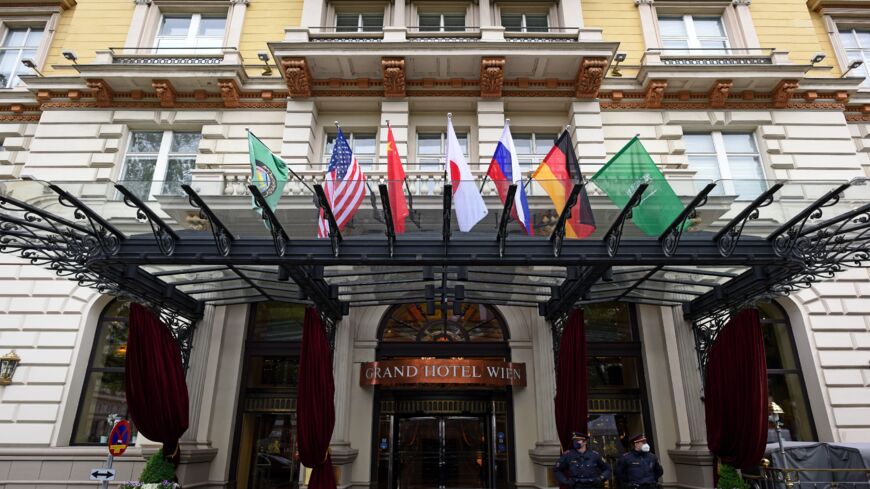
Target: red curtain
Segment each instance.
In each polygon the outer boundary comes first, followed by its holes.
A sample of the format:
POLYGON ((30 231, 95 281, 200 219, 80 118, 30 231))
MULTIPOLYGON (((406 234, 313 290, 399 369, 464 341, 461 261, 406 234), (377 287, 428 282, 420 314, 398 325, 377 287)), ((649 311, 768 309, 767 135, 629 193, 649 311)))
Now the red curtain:
POLYGON ((559 344, 558 363, 556 371, 557 389, 555 399, 555 413, 557 432, 563 451, 572 448, 572 432, 578 431, 587 432, 587 377, 586 362, 587 352, 583 311, 575 308, 570 314, 565 324, 559 344))
POLYGON ((183 370, 180 348, 169 330, 151 311, 133 302, 130 306, 130 315, 125 368, 125 391, 129 415, 139 432, 150 440, 163 443, 164 455, 177 463, 179 459, 178 441, 188 427, 188 393, 183 370))
POLYGON ((336 484, 331 459, 328 451, 335 421, 334 398, 334 386, 331 355, 327 337, 318 313, 312 308, 308 308, 305 313, 302 344, 298 372, 297 401, 297 423, 299 455, 303 465, 312 469, 308 487, 312 489, 336 489, 336 484))
POLYGON ((721 461, 740 469, 749 469, 757 466, 763 455, 767 438, 768 422, 768 411, 767 374, 765 353, 759 313, 756 309, 745 309, 734 316, 723 328, 709 351, 706 369, 705 402, 708 447, 721 461))

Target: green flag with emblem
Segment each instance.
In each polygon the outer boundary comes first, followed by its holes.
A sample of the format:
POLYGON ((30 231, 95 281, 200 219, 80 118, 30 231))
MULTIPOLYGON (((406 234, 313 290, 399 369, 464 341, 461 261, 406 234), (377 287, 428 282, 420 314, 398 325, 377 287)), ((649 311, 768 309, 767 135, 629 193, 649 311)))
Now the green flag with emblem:
MULTIPOLYGON (((251 181, 258 189, 271 209, 275 209, 282 194, 285 185, 288 179, 289 171, 286 165, 278 156, 274 155, 262 141, 248 131, 248 137, 249 155, 252 172, 251 181)), ((255 202, 251 202, 253 209, 261 212, 255 202)))
POLYGON ((590 180, 607 194, 608 198, 620 209, 624 208, 637 188, 643 183, 649 183, 640 202, 633 210, 631 221, 647 235, 660 236, 684 209, 682 202, 659 169, 638 138, 636 136, 600 169, 590 180))

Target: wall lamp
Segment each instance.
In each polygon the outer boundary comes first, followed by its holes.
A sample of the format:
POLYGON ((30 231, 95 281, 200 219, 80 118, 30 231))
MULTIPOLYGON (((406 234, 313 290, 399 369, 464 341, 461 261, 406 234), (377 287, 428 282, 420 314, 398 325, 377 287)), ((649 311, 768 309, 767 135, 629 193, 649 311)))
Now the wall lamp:
POLYGON ((21 62, 24 66, 32 70, 36 73, 37 76, 42 77, 43 75, 37 68, 36 64, 33 59, 25 58, 27 59, 22 59, 21 62))
POLYGON ((615 55, 614 59, 616 63, 612 68, 611 71, 612 76, 617 77, 621 77, 623 76, 619 69, 619 63, 624 62, 627 57, 626 53, 619 52, 615 55))
POLYGON ((14 349, 0 358, 0 385, 10 385, 15 372, 20 362, 20 358, 16 353, 14 349))
POLYGON ((815 65, 816 64, 821 63, 826 57, 826 55, 822 53, 817 53, 811 60, 811 64, 815 65))
POLYGON ((63 57, 74 64, 78 63, 77 62, 77 57, 73 51, 65 51, 61 53, 63 57))
POLYGON ((842 74, 840 78, 844 78, 847 74, 853 70, 858 68, 863 65, 863 61, 861 60, 853 60, 849 65, 847 70, 842 74))
POLYGON ((264 76, 271 76, 273 73, 272 69, 269 63, 270 58, 268 52, 258 52, 258 58, 265 63, 265 68, 261 75, 264 76))

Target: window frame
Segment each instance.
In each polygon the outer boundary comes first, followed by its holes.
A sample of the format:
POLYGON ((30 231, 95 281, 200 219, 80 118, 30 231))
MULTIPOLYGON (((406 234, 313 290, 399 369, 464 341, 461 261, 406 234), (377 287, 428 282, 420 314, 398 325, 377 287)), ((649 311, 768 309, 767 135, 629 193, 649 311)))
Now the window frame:
MULTIPOLYGON (((681 19, 685 28, 686 34, 686 39, 688 46, 687 50, 697 50, 704 49, 701 45, 701 40, 713 40, 717 41, 724 40, 725 45, 724 49, 727 53, 731 48, 730 36, 725 25, 725 20, 722 15, 716 16, 717 15, 695 14, 689 13, 684 15, 661 14, 657 15, 657 21, 659 29, 659 36, 661 43, 662 49, 664 49, 664 43, 669 40, 683 40, 683 38, 669 37, 665 37, 661 32, 661 19, 681 19), (723 36, 716 38, 699 36, 695 27, 695 18, 716 18, 720 23, 723 32, 723 36)), ((711 51, 715 51, 714 47, 711 51)))
MULTIPOLYGON (((858 50, 861 55, 860 59, 865 62, 861 67, 866 73, 870 74, 870 45, 866 46, 861 46, 856 32, 861 31, 870 33, 870 21, 859 22, 854 19, 850 19, 852 20, 839 22, 832 20, 834 29, 830 34, 832 39, 832 43, 842 72, 847 71, 849 64, 854 60, 849 55, 849 50, 858 50), (849 31, 855 38, 858 48, 847 48, 843 40, 843 31, 849 31)), ((870 76, 869 74, 860 85, 859 90, 864 91, 870 90, 870 76)))
POLYGON ((225 15, 221 17, 220 14, 206 12, 188 13, 161 12, 154 37, 153 46, 156 54, 165 53, 170 50, 177 50, 181 52, 203 53, 222 49, 226 43, 229 20, 225 15), (172 40, 181 38, 174 36, 161 36, 160 32, 164 23, 167 18, 180 18, 189 16, 191 20, 184 41, 184 45, 176 48, 170 47, 160 47, 160 39, 172 40), (199 28, 203 18, 223 18, 224 19, 223 34, 220 41, 220 46, 210 47, 201 47, 197 46, 197 39, 218 39, 215 37, 199 37, 199 28))
MULTIPOLYGON (((720 130, 713 131, 692 131, 684 133, 684 135, 709 135, 712 139, 715 153, 690 153, 687 148, 685 153, 687 158, 688 168, 692 169, 691 161, 689 159, 691 155, 696 155, 715 156, 717 161, 717 165, 719 172, 719 178, 723 182, 724 192, 728 195, 736 195, 737 193, 732 175, 732 170, 728 159, 729 155, 736 156, 751 156, 757 159, 763 182, 767 180, 767 174, 755 131, 745 132, 724 132, 720 130), (755 148, 755 153, 728 153, 725 146, 724 138, 724 134, 745 134, 750 136, 755 148)), ((741 198, 737 199, 742 201, 747 199, 741 198)))
MULTIPOLYGON (((16 7, 8 8, 10 14, 0 14, 0 41, 5 41, 7 32, 11 29, 30 28, 42 27, 42 36, 39 44, 36 48, 33 60, 39 70, 43 69, 56 31, 60 16, 60 7, 55 8, 49 7, 30 6, 21 8, 26 10, 27 14, 15 15, 16 7)), ((8 81, 6 85, 0 86, 0 90, 9 90, 16 89, 18 85, 8 86, 8 81)), ((20 56, 15 69, 21 69, 20 56)))
POLYGON ((431 11, 417 11, 417 23, 416 28, 418 32, 436 32, 440 33, 451 32, 466 32, 469 26, 467 26, 467 12, 465 13, 446 11, 441 11, 437 12, 431 11), (457 16, 463 15, 463 26, 445 26, 445 16, 457 16), (439 18, 439 23, 438 27, 432 26, 422 26, 421 17, 426 16, 433 16, 438 14, 439 18))
POLYGON ((468 1, 426 1, 418 0, 410 3, 406 9, 406 23, 410 31, 414 33, 422 32, 430 35, 435 34, 447 33, 454 35, 459 32, 471 32, 479 28, 480 20, 480 11, 479 7, 476 3, 468 1), (464 28, 461 30, 446 31, 441 27, 437 30, 421 31, 419 24, 420 14, 442 14, 439 26, 443 25, 443 14, 465 14, 464 28))
POLYGON ((194 157, 194 167, 196 166, 195 159, 199 154, 199 150, 195 153, 172 153, 171 148, 174 134, 179 133, 199 133, 202 141, 201 131, 169 130, 156 130, 131 130, 128 135, 128 139, 123 157, 121 168, 119 176, 119 181, 125 181, 125 176, 128 169, 128 157, 142 157, 155 155, 155 153, 136 153, 130 151, 134 133, 162 133, 160 147, 156 156, 155 164, 148 195, 143 198, 139 196, 142 200, 149 201, 155 200, 155 195, 161 195, 162 193, 169 165, 169 160, 173 157, 194 157))
POLYGON ((550 136, 550 133, 546 133, 542 131, 530 130, 532 131, 518 131, 512 134, 515 146, 518 139, 526 135, 531 135, 530 142, 533 153, 522 153, 517 149, 517 156, 520 160, 520 165, 526 165, 523 161, 524 157, 530 157, 532 158, 529 169, 534 170, 543 160, 552 147, 554 142, 559 137, 558 131, 554 131, 552 137, 548 138, 549 144, 547 151, 542 154, 533 151, 538 147, 538 143, 541 137, 546 136, 550 136))
MULTIPOLYGON (((447 130, 437 131, 439 130, 427 131, 418 129, 415 133, 415 149, 414 153, 415 159, 413 163, 416 165, 416 170, 423 171, 442 170, 445 164, 447 147, 447 130), (426 159, 435 159, 434 155, 420 155, 420 135, 433 135, 440 134, 440 153, 437 157, 439 162, 433 164, 438 166, 434 168, 424 168, 421 163, 421 158, 426 159)), ((461 143, 464 135, 465 143, 465 148, 462 149, 467 162, 470 162, 471 143, 470 138, 470 131, 464 132, 456 131, 457 140, 461 143)))
POLYGON ((332 32, 344 34, 375 33, 382 33, 385 27, 391 26, 392 9, 391 2, 380 0, 358 0, 354 1, 346 0, 327 1, 322 20, 323 26, 312 26, 312 28, 326 29, 328 32, 332 32), (337 22, 339 14, 356 14, 358 17, 358 27, 356 31, 338 31, 337 22), (382 20, 380 28, 376 30, 361 30, 361 14, 378 14, 382 15, 382 20))
MULTIPOLYGON (((499 13, 499 18, 500 24, 505 30, 505 32, 535 33, 550 32, 552 27, 549 12, 538 13, 536 12, 516 12, 501 10, 499 13), (527 19, 527 15, 541 15, 546 21, 546 26, 543 31, 539 30, 528 30, 527 19), (521 25, 519 30, 517 30, 510 28, 504 24, 504 15, 519 15, 521 19, 521 25)), ((538 26, 532 29, 540 29, 538 26)))
MULTIPOLYGON (((379 141, 379 132, 376 127, 370 131, 366 129, 348 131, 343 129, 343 133, 353 153, 353 157, 357 160, 361 168, 365 171, 370 171, 377 168, 379 164, 378 153, 379 141), (363 153, 367 159, 371 154, 371 161, 358 159, 355 144, 356 146, 357 135, 369 135, 374 134, 374 153, 363 153)), ((330 138, 336 138, 337 132, 326 131, 323 140, 323 170, 325 171, 331 159, 332 153, 328 151, 330 138)))
POLYGON ((723 26, 729 47, 729 53, 740 52, 741 48, 748 53, 756 52, 761 48, 749 9, 749 0, 735 0, 731 1, 711 0, 702 4, 692 3, 685 0, 639 0, 635 2, 639 12, 646 49, 662 49, 663 45, 658 19, 661 16, 681 16, 686 15, 709 16, 721 16, 723 26))
MULTIPOLYGON (((101 310, 97 320, 96 326, 89 353, 87 367, 83 374, 79 392, 79 397, 70 433, 70 446, 102 446, 104 442, 90 442, 82 443, 76 441, 79 430, 79 424, 86 397, 86 390, 89 386, 89 381, 93 373, 125 373, 125 367, 93 367, 97 347, 104 334, 104 323, 108 320, 124 321, 129 329, 129 317, 113 316, 107 316, 108 310, 124 299, 115 298, 104 305, 101 310)), ((136 430, 134 426, 134 433, 129 445, 135 445, 136 430)), ((129 407, 123 417, 129 420, 129 407)), ((108 422, 106 432, 108 436, 108 422)))
MULTIPOLYGON (((247 6, 245 2, 234 2, 230 0, 219 0, 213 1, 208 4, 186 0, 150 0, 152 1, 135 5, 134 20, 138 18, 145 19, 141 22, 132 22, 124 46, 137 54, 153 52, 164 16, 195 14, 224 17, 226 21, 224 28, 224 37, 220 47, 238 49, 247 6)), ((213 50, 216 48, 203 48, 213 50)))
POLYGON ((376 12, 357 11, 350 12, 339 11, 335 13, 333 26, 336 33, 352 33, 375 32, 382 32, 384 27, 385 20, 382 14, 380 26, 364 26, 363 17, 367 15, 377 15, 376 12), (348 26, 339 26, 338 23, 339 17, 345 15, 355 15, 357 18, 357 25, 355 30, 348 30, 355 28, 348 26))

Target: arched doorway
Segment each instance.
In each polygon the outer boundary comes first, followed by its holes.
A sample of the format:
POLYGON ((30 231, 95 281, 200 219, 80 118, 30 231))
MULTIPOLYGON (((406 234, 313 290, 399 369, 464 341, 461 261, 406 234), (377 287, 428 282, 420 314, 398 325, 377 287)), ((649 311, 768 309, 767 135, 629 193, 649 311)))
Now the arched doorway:
MULTIPOLYGON (((511 387, 495 387, 476 384, 411 384, 375 387, 375 415, 372 478, 378 489, 471 488, 507 487, 514 480, 511 387)), ((455 310, 451 304, 428 311, 425 304, 410 303, 390 307, 379 324, 376 357, 378 361, 414 361, 432 359, 448 362, 465 360, 500 362, 510 362, 509 333, 503 317, 493 306, 482 304, 464 304, 455 310)))

